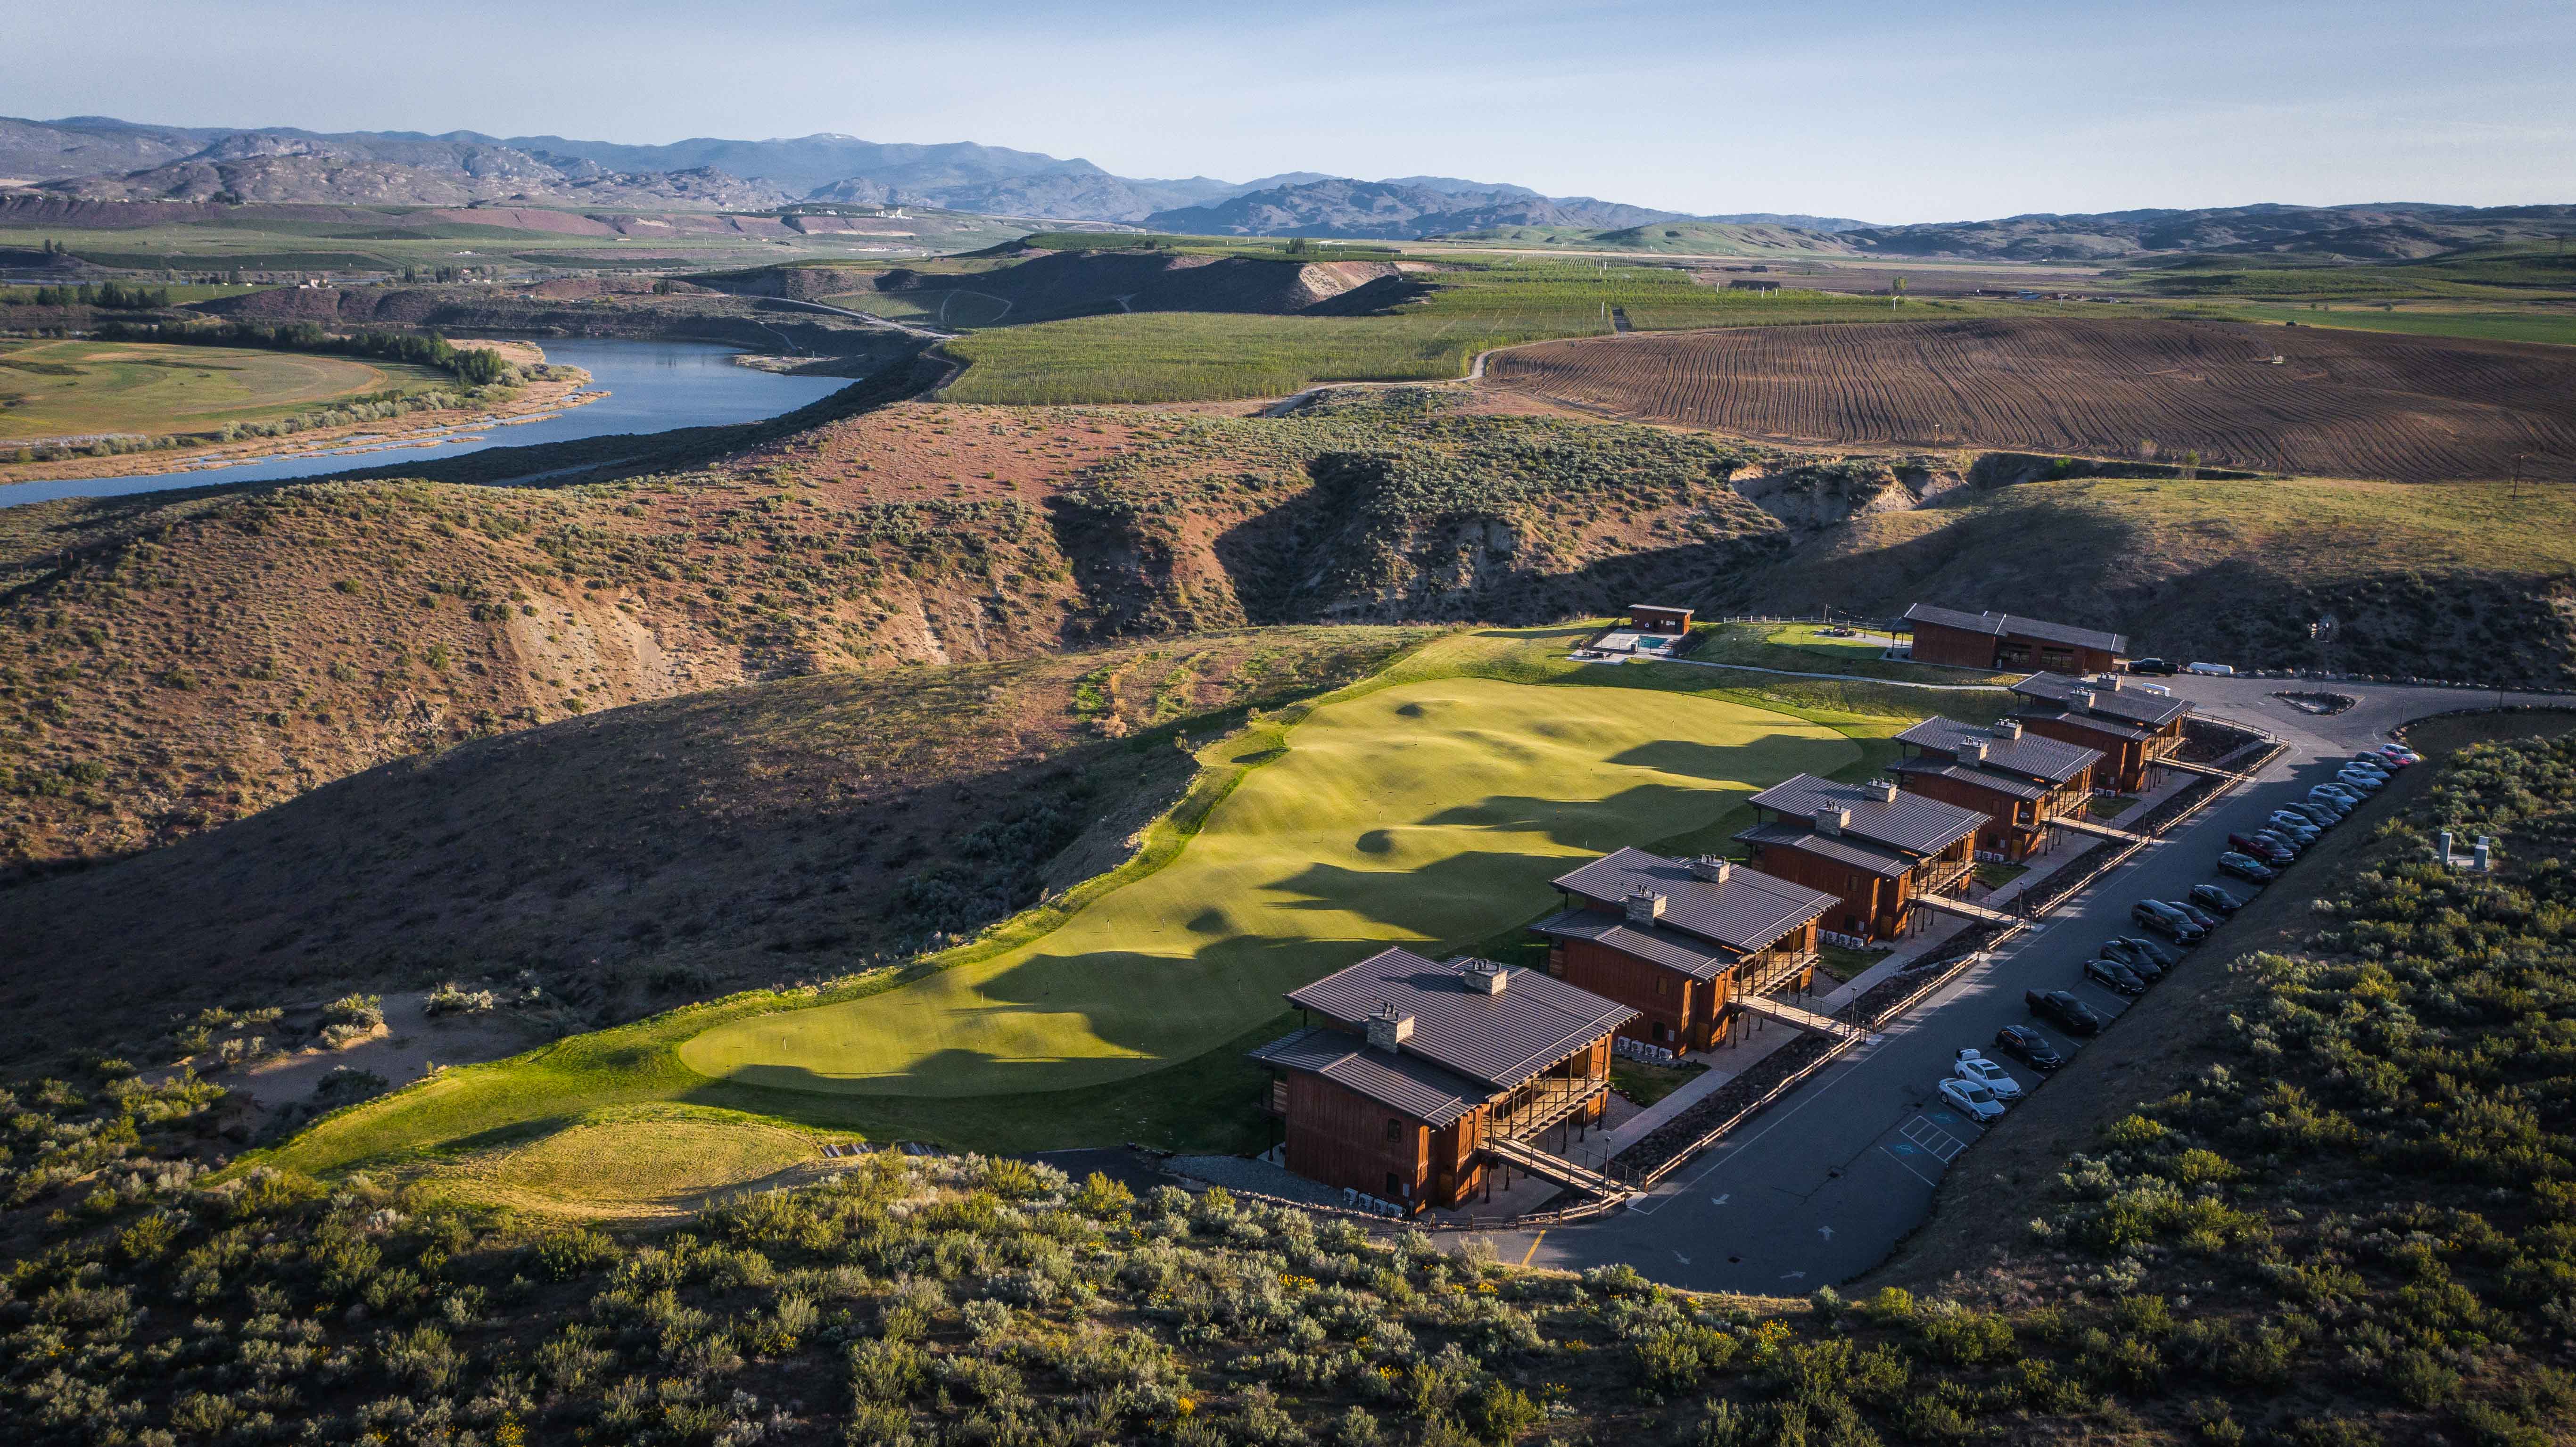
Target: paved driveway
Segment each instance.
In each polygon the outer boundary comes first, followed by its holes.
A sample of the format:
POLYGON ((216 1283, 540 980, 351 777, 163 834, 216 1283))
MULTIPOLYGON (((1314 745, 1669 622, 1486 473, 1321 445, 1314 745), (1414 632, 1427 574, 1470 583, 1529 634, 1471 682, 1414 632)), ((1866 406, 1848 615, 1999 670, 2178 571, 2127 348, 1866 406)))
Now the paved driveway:
MULTIPOLYGON (((2179 898, 2200 881, 2226 882, 2212 866, 2228 832, 2255 827, 2273 810, 2333 776, 2343 758, 2386 739, 2389 729, 2412 718, 2506 702, 2576 706, 2576 698, 2383 685, 2328 685, 2361 701, 2341 715, 2310 716, 2271 695, 2294 685, 2280 680, 2187 678, 2168 681, 2205 715, 2259 725, 2291 745, 2263 774, 2171 836, 2147 847, 1894 1026, 1878 1041, 1853 1050, 1622 1213, 1547 1231, 1497 1234, 1505 1259, 1572 1269, 1624 1260, 1661 1281, 1694 1289, 1794 1295, 1847 1280, 1879 1264, 1926 1215, 1945 1164, 1979 1129, 1940 1102, 1933 1089, 1960 1046, 1990 1047, 2001 1025, 2032 1022, 2023 1001, 2024 990, 2069 988, 2108 1018, 2121 1012, 2121 997, 2081 980, 2081 964, 2114 934, 2139 934, 2127 911, 2140 898, 2179 898)), ((1990 1207, 1996 1231, 2019 1231, 2033 1212, 2027 1200, 1996 1199, 1990 1207)), ((2341 828, 2370 828, 2377 809, 2368 805, 2341 828)), ((2037 1079, 2026 1066, 2005 1062, 2027 1086, 2037 1079)), ((2304 888, 2296 870, 2276 888, 2304 888)), ((2041 1030, 2064 1045, 2068 1037, 2043 1023, 2041 1030)), ((1972 1198, 1953 1209, 1982 1209, 1972 1198)))

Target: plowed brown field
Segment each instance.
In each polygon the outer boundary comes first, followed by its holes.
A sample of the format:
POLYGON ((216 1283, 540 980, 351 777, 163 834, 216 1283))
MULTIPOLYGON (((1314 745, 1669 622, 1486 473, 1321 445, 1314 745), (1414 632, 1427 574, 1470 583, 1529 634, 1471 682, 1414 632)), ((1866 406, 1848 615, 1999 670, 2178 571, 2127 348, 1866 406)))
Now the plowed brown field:
POLYGON ((1594 410, 1786 441, 1989 447, 2136 459, 2149 438, 2166 462, 2194 449, 2208 465, 2316 475, 2427 481, 2511 476, 2519 455, 2524 477, 2576 480, 2576 348, 2199 321, 2038 318, 1734 328, 1721 331, 1591 338, 1529 346, 1493 355, 1486 372, 1493 384, 1594 410))

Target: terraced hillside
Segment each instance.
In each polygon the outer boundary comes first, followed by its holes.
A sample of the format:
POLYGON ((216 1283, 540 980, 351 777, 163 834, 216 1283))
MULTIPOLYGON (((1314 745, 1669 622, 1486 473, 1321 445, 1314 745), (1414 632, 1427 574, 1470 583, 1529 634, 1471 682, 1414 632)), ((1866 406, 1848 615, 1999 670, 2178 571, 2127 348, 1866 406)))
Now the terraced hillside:
POLYGON ((2549 346, 2177 320, 1980 319, 1872 326, 1775 327, 1562 342, 1499 354, 1488 369, 1495 383, 1626 417, 1675 422, 1783 442, 1968 446, 2174 460, 2192 452, 2211 465, 2323 476, 2425 481, 2522 477, 2576 481, 2576 351, 2549 346))

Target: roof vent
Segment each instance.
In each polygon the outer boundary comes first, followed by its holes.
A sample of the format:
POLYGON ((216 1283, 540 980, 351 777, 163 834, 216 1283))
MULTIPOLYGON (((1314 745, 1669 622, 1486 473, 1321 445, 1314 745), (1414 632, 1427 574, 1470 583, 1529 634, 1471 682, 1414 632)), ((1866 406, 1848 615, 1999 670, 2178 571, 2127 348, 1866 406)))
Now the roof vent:
POLYGON ((1998 720, 1992 727, 1991 731, 1995 737, 2007 740, 2019 740, 2023 735, 2023 723, 2017 718, 2004 718, 1998 720))
POLYGON ((2065 703, 2076 710, 2089 711, 2095 707, 2097 696, 2093 690, 2088 688, 2070 689, 2065 696, 2065 703))
POLYGON ((1733 867, 1732 861, 1716 856, 1703 855, 1694 857, 1687 861, 1687 866, 1694 878, 1705 882, 1724 883, 1730 878, 1733 867))
POLYGON ((1971 761, 1984 761, 1988 755, 1990 739, 1982 737, 1970 737, 1962 740, 1959 751, 1961 758, 1971 761))
POLYGON ((1402 1044, 1412 1036, 1415 1021, 1412 1015, 1399 1013, 1391 1003, 1382 1006, 1367 1019, 1366 1028, 1368 1042, 1373 1047, 1391 1052, 1398 1051, 1402 1044))
POLYGON ((1636 925, 1651 925, 1660 920, 1665 911, 1667 900, 1664 894, 1638 889, 1628 894, 1625 899, 1626 916, 1629 923, 1636 925))
POLYGON ((1476 959, 1468 962, 1462 974, 1471 992, 1498 996, 1506 991, 1510 972, 1500 965, 1488 960, 1476 959))
POLYGON ((1843 806, 1831 804, 1819 804, 1814 811, 1813 823, 1817 832, 1828 835, 1839 835, 1849 822, 1850 811, 1843 806))
POLYGON ((1893 802, 1898 796, 1898 786, 1893 777, 1879 777, 1868 780, 1859 787, 1866 798, 1883 803, 1893 802))

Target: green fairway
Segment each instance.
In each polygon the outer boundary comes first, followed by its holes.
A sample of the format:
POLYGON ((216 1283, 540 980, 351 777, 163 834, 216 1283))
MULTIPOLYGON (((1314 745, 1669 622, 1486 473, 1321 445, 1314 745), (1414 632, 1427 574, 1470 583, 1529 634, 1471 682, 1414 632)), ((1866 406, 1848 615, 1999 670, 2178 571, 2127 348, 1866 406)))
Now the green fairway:
POLYGON ((828 1129, 1010 1152, 1131 1140, 1196 1149, 1257 1149, 1258 1118, 1244 1106, 1261 1078, 1240 1054, 1289 1027, 1278 991, 1393 942, 1509 953, 1551 898, 1544 883, 1575 860, 1628 843, 1679 853, 1717 849, 1749 821, 1746 792, 1803 769, 1856 779, 1894 756, 1888 737, 1931 709, 1982 721, 1996 694, 1926 692, 1669 665, 1596 666, 1569 662, 1566 651, 1601 624, 1450 634, 1307 712, 1295 708, 1202 749, 1200 779, 1125 865, 906 972, 879 971, 821 990, 757 991, 574 1037, 509 1060, 453 1069, 320 1122, 260 1160, 319 1174, 402 1163, 433 1164, 477 1199, 547 1191, 543 1152, 501 1169, 494 1155, 609 1118, 601 1112, 682 1105, 828 1129), (891 1077, 909 1064, 926 1090, 891 1077))
POLYGON ((0 344, 0 439, 52 438, 110 433, 151 435, 209 431, 225 424, 273 420, 349 398, 453 388, 454 379, 434 368, 319 354, 227 348, 65 340, 0 344))
POLYGON ((750 1085, 873 1094, 963 1096, 1074 1088, 1161 1067, 1195 1054, 1278 1011, 1278 992, 1393 942, 1466 940, 1545 905, 1548 880, 1585 856, 1697 827, 1751 792, 1801 771, 1828 772, 1857 755, 1853 745, 1822 726, 1689 695, 1591 689, 1539 689, 1488 680, 1452 679, 1396 686, 1320 710, 1295 731, 1287 755, 1252 773, 1217 810, 1180 860, 1096 902, 1058 930, 1018 950, 861 1000, 725 1023, 680 1046, 689 1068, 750 1085))

